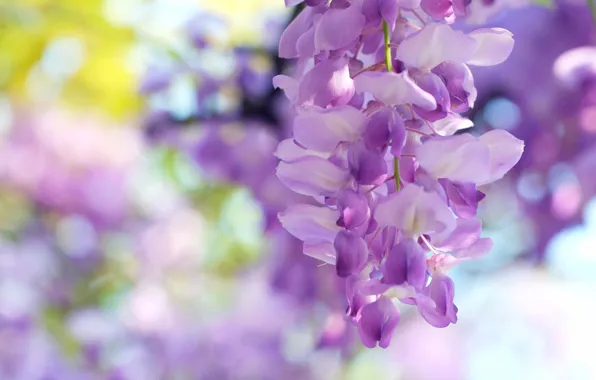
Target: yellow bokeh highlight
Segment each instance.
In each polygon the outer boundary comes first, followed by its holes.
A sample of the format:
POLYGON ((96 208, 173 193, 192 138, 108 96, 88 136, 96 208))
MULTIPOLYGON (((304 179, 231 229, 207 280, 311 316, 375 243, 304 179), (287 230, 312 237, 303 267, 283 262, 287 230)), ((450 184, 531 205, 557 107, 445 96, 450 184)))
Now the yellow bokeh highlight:
POLYGON ((288 13, 283 0, 198 0, 199 5, 209 11, 224 18, 228 23, 231 42, 235 44, 251 44, 263 40, 264 34, 272 32, 265 29, 265 15, 271 15, 276 14, 281 15, 288 13))
POLYGON ((66 37, 79 39, 84 47, 85 54, 83 64, 71 77, 67 78, 60 88, 60 100, 70 105, 99 108, 114 116, 128 116, 139 110, 140 100, 136 93, 136 78, 126 62, 134 36, 131 30, 110 24, 103 13, 103 0, 0 0, 0 90, 22 101, 29 101, 31 97, 28 81, 36 70, 47 46, 58 38, 66 37))

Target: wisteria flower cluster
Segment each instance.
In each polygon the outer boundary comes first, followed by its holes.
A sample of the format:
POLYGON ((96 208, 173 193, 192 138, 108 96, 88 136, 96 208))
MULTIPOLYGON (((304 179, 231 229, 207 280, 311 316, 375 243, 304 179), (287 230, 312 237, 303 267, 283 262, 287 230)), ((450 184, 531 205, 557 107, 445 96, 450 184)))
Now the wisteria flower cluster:
POLYGON ((345 279, 348 304, 347 315, 357 327, 363 344, 368 347, 388 347, 400 317, 396 301, 416 306, 423 318, 433 326, 444 327, 456 322, 458 310, 454 303, 455 286, 447 271, 458 263, 488 253, 493 241, 481 237, 482 223, 476 216, 478 204, 485 196, 477 187, 500 179, 517 163, 523 153, 524 143, 504 130, 492 130, 480 136, 456 132, 472 127, 472 122, 458 115, 473 107, 477 95, 468 65, 489 66, 503 62, 513 50, 513 34, 501 28, 479 29, 467 34, 453 29, 450 24, 458 14, 465 14, 465 5, 455 1, 347 0, 317 1, 306 1, 306 7, 283 33, 279 48, 280 57, 296 60, 296 74, 275 76, 274 85, 283 89, 295 108, 292 138, 281 141, 276 152, 278 159, 277 176, 288 187, 297 193, 314 198, 312 204, 293 204, 278 216, 284 227, 303 242, 304 253, 335 266, 337 275, 345 279))

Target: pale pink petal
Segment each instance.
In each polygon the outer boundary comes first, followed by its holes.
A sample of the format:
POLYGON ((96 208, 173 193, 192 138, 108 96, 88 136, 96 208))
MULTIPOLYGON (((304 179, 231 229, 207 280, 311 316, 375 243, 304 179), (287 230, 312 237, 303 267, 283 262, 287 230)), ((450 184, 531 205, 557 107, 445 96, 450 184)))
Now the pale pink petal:
POLYGON ((290 162, 279 162, 276 174, 282 183, 295 192, 303 195, 314 196, 320 195, 329 196, 333 195, 346 186, 350 178, 349 173, 336 165, 325 159, 315 156, 306 156, 290 162))
POLYGON ((492 130, 480 136, 478 140, 487 146, 490 153, 490 166, 488 178, 484 182, 478 183, 479 185, 492 182, 502 178, 520 159, 524 150, 524 142, 518 139, 505 130, 492 130))
POLYGON ((465 73, 464 80, 462 86, 464 90, 468 93, 468 104, 470 108, 473 107, 475 102, 477 98, 477 90, 474 83, 473 75, 471 71, 467 65, 463 65, 465 69, 465 73))
POLYGON ((431 69, 443 62, 448 61, 459 63, 466 63, 473 55, 477 48, 477 44, 476 40, 460 31, 455 31, 448 24, 429 23, 420 31, 412 35, 400 43, 396 51, 396 58, 403 62, 408 68, 431 69))
POLYGON ((435 98, 430 94, 421 89, 409 76, 407 72, 398 73, 384 72, 364 72, 354 78, 354 85, 357 92, 367 92, 386 105, 393 105, 414 104, 426 110, 434 110, 437 106, 435 98))
POLYGON ((499 64, 503 62, 508 58, 512 51, 514 46, 513 34, 507 30, 502 28, 488 28, 486 29, 479 29, 474 31, 469 34, 477 43, 476 49, 472 57, 466 63, 471 65, 482 66, 490 66, 499 64))
POLYGON ((297 99, 298 89, 298 84, 299 84, 298 80, 286 75, 277 75, 271 79, 274 87, 283 90, 287 98, 289 99, 291 103, 295 103, 297 99))
POLYGON ((433 123, 433 127, 436 132, 442 136, 449 136, 453 135, 457 131, 470 128, 474 125, 472 121, 457 114, 448 114, 445 118, 438 120, 433 123))
POLYGON ((435 179, 444 178, 454 181, 463 182, 480 183, 485 181, 490 165, 490 152, 487 146, 474 137, 468 134, 464 134, 442 138, 432 138, 416 148, 416 154, 417 160, 421 167, 425 170, 435 179))
POLYGON ((291 206, 283 212, 279 213, 278 218, 285 229, 291 234, 300 240, 312 244, 318 244, 328 242, 333 242, 337 233, 342 229, 335 224, 340 214, 336 211, 324 206, 317 206, 305 204, 296 204, 291 206))
POLYGON ((327 109, 316 107, 306 107, 299 110, 294 122, 294 137, 297 142, 308 149, 313 149, 319 151, 333 151, 339 142, 351 142, 355 141, 361 137, 367 124, 367 118, 361 111, 349 106, 342 106, 327 109))
POLYGON ((294 139, 290 138, 281 141, 278 146, 274 154, 278 158, 283 161, 289 162, 294 161, 305 156, 309 155, 320 156, 318 157, 328 158, 329 154, 327 153, 304 149, 295 143, 294 139))
POLYGON ((309 243, 305 242, 303 246, 303 253, 308 256, 312 257, 321 261, 328 264, 335 265, 336 263, 336 252, 333 243, 329 242, 317 243, 309 243))

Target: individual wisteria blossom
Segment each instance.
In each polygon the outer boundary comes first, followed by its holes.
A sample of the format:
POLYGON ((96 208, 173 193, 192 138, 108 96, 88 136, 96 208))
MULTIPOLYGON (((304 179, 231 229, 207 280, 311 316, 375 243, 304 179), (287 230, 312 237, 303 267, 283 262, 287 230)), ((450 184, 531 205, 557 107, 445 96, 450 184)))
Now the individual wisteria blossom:
POLYGON ((455 285, 447 271, 458 263, 486 254, 492 247, 491 239, 481 238, 482 224, 476 217, 477 206, 484 196, 476 187, 498 181, 517 163, 523 153, 524 143, 504 130, 494 130, 479 136, 455 132, 472 127, 472 122, 458 115, 473 107, 477 94, 469 66, 491 66, 504 62, 513 49, 512 33, 500 28, 479 29, 468 33, 455 30, 448 24, 460 13, 465 14, 465 3, 446 2, 440 6, 435 2, 365 0, 337 1, 328 2, 308 1, 305 8, 283 33, 279 48, 280 57, 297 60, 295 74, 275 76, 273 83, 284 90, 295 110, 293 137, 280 143, 276 152, 278 159, 277 176, 288 188, 316 202, 294 204, 278 215, 282 225, 302 242, 304 253, 335 266, 337 276, 346 280, 347 316, 356 325, 363 344, 368 347, 388 347, 399 320, 398 301, 416 306, 421 316, 433 326, 444 327, 456 322, 458 310, 454 303, 455 285))

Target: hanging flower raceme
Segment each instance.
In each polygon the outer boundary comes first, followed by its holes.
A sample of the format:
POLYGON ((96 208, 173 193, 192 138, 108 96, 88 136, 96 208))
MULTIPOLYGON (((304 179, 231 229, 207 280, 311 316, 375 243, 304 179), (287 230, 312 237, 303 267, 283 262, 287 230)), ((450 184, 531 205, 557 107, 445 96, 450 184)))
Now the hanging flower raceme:
POLYGON ((495 130, 480 136, 454 133, 472 127, 472 122, 458 115, 472 107, 477 96, 468 65, 487 66, 503 63, 513 48, 512 34, 500 28, 482 29, 466 34, 437 19, 452 19, 457 12, 457 2, 449 2, 450 11, 433 9, 430 2, 391 0, 334 0, 328 3, 311 2, 288 27, 281 38, 279 52, 282 58, 296 59, 296 72, 293 76, 281 75, 274 78, 274 85, 283 89, 296 110, 292 138, 282 141, 275 152, 280 161, 277 170, 278 178, 296 193, 312 197, 317 203, 292 205, 278 216, 284 227, 304 243, 304 253, 335 266, 337 275, 345 279, 348 303, 347 315, 358 328, 363 343, 368 347, 387 347, 400 317, 395 300, 416 306, 422 316, 433 326, 444 327, 457 321, 457 308, 454 304, 455 285, 447 273, 455 264, 486 254, 492 247, 491 239, 481 238, 482 222, 476 218, 477 205, 485 195, 475 187, 501 179, 521 158, 524 143, 503 130, 495 130))

